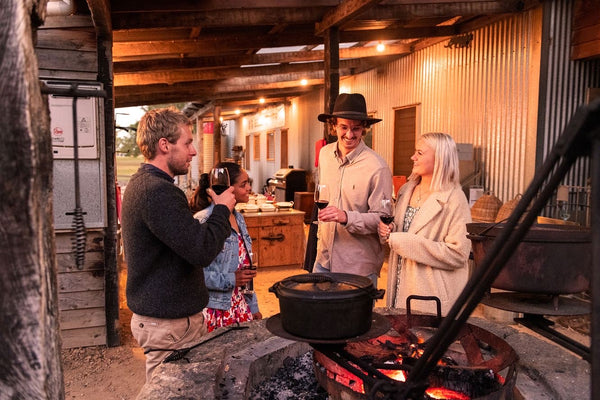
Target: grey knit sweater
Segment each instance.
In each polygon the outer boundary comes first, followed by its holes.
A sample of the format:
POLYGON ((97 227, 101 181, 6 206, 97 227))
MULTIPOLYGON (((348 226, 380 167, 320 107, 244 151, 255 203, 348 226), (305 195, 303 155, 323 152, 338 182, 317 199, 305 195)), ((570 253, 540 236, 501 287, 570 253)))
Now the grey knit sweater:
POLYGON ((122 206, 122 231, 125 256, 128 268, 126 292, 128 306, 135 314, 159 318, 180 318, 199 313, 208 303, 208 292, 205 285, 202 267, 207 267, 222 249, 225 241, 231 231, 229 220, 229 210, 224 205, 217 205, 209 219, 203 225, 194 219, 183 191, 173 184, 172 178, 165 172, 149 164, 143 164, 131 178, 126 188, 122 206))

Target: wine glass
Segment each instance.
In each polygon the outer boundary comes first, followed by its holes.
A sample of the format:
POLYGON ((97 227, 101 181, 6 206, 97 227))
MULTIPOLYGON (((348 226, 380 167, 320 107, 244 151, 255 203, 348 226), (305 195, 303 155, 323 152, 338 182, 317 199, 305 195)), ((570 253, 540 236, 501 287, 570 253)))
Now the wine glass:
MULTIPOLYGON (((249 280, 251 281, 242 288, 242 293, 245 295, 251 295, 255 293, 253 289, 253 280, 249 280)), ((254 261, 254 255, 251 251, 248 255, 249 260, 249 264, 245 269, 255 270, 258 268, 257 267, 254 261)))
POLYGON ((393 223, 394 217, 394 205, 392 200, 390 199, 385 198, 381 200, 382 211, 381 209, 380 219, 384 224, 389 225, 393 223))
MULTIPOLYGON (((318 184, 315 189, 314 196, 315 205, 320 209, 324 209, 329 203, 329 190, 327 185, 323 184, 318 184)), ((318 224, 318 221, 313 221, 313 223, 318 224)))
POLYGON ((210 172, 209 178, 210 180, 210 186, 217 195, 219 195, 225 191, 230 185, 230 180, 227 168, 213 168, 210 172))

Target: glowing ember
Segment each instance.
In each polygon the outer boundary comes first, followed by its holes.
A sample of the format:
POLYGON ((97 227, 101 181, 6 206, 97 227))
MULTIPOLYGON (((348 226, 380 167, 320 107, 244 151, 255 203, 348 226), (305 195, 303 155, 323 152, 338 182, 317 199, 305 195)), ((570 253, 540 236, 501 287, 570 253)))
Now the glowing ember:
MULTIPOLYGON (((322 371, 319 380, 323 384, 324 374, 330 382, 334 381, 361 394, 375 390, 381 395, 386 395, 386 391, 399 392, 404 389, 402 385, 391 385, 382 390, 377 384, 384 376, 398 382, 407 382, 410 371, 422 355, 428 339, 432 337, 434 329, 428 325, 429 321, 427 316, 420 316, 423 325, 416 325, 409 330, 401 316, 395 316, 394 333, 359 342, 350 342, 338 350, 325 348, 323 353, 315 347, 316 370, 322 371)), ((457 341, 450 346, 430 373, 427 382, 428 387, 422 395, 424 399, 435 400, 469 400, 503 390, 510 390, 510 386, 504 389, 505 379, 498 373, 508 368, 507 375, 514 381, 513 369, 517 358, 512 349, 500 339, 475 326, 467 325, 468 329, 457 341)), ((339 386, 333 386, 331 390, 340 391, 339 386)))
POLYGON ((428 388, 425 393, 431 398, 438 400, 470 400, 470 397, 462 393, 454 391, 449 389, 443 388, 428 388))
POLYGON ((406 371, 402 370, 388 370, 380 369, 382 370, 378 370, 388 377, 397 381, 404 382, 406 381, 407 377, 406 371))

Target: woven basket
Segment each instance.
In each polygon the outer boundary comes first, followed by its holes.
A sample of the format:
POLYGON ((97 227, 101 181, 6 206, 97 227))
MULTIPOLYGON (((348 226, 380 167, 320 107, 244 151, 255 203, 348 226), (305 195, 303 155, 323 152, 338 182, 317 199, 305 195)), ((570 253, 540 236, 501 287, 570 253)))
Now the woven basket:
POLYGON ((516 197, 508 201, 502 205, 497 214, 494 222, 500 222, 508 219, 516 207, 522 196, 520 193, 516 197))
POLYGON ((471 214, 473 222, 484 222, 491 223, 495 222, 496 217, 502 205, 502 201, 497 197, 490 193, 481 196, 473 205, 471 209, 471 214))

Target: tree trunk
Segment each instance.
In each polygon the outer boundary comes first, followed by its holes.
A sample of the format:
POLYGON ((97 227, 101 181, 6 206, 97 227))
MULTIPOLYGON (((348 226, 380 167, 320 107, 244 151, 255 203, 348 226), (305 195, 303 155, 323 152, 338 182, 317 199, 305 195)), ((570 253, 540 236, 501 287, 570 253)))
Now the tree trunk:
POLYGON ((41 96, 38 80, 37 60, 34 54, 32 24, 43 20, 46 4, 45 0, 4 0, 0 12, 0 156, 0 379, 0 399, 64 399, 59 339, 56 270, 52 216, 52 156, 47 103, 41 96))

